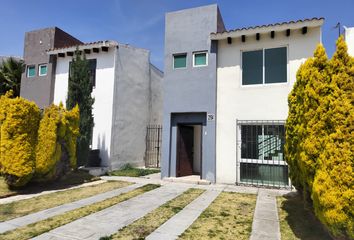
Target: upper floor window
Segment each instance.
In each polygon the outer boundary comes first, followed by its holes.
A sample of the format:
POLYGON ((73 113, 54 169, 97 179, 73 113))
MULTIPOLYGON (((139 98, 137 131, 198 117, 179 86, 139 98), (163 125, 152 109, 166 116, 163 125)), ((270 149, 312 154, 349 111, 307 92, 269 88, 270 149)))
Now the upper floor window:
POLYGON ((268 84, 275 83, 282 83, 287 82, 287 47, 281 47, 279 48, 275 48, 265 49, 253 51, 248 51, 242 52, 242 85, 268 84))
MULTIPOLYGON (((87 59, 88 63, 88 71, 90 80, 92 84, 92 87, 95 87, 96 85, 96 71, 97 63, 97 59, 87 59)), ((69 76, 72 76, 72 63, 70 60, 69 65, 69 76)))
POLYGON ((35 77, 36 75, 35 66, 33 65, 31 66, 27 66, 27 77, 35 77))
POLYGON ((39 65, 39 76, 46 76, 47 74, 47 64, 41 64, 43 65, 39 65))
POLYGON ((207 52, 197 52, 193 53, 193 67, 197 67, 206 66, 208 65, 208 57, 207 52))
POLYGON ((187 62, 187 54, 183 53, 185 54, 179 54, 173 55, 173 68, 175 69, 182 68, 186 68, 187 62))

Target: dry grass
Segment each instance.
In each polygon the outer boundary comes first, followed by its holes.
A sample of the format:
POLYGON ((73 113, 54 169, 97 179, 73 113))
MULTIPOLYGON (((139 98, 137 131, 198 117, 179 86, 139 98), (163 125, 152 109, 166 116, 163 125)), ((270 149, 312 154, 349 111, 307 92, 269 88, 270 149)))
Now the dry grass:
POLYGON ((39 211, 75 201, 92 196, 94 195, 130 185, 131 183, 120 181, 111 181, 95 185, 73 189, 47 194, 32 198, 13 202, 6 204, 0 204, 0 222, 5 221, 39 211))
POLYGON ((279 218, 281 235, 281 239, 286 240, 295 240, 299 239, 304 240, 315 240, 319 239, 324 240, 331 240, 330 236, 324 231, 322 226, 309 210, 304 209, 304 205, 302 200, 299 195, 291 195, 284 197, 278 197, 277 200, 279 218))
POLYGON ((179 196, 169 201, 153 211, 149 213, 144 217, 139 219, 133 223, 123 228, 118 232, 110 237, 102 238, 103 239, 126 239, 124 240, 133 239, 143 239, 146 237, 161 225, 169 219, 180 211, 187 205, 199 196, 204 192, 204 190, 198 189, 190 189, 183 193, 179 196))
POLYGON ((53 229, 69 223, 78 219, 102 210, 109 207, 137 196, 146 192, 154 189, 159 187, 160 185, 148 184, 141 187, 126 193, 121 194, 117 196, 77 209, 37 222, 17 229, 0 234, 0 239, 5 240, 22 240, 29 239, 49 231, 53 229))
POLYGON ((251 233, 253 216, 256 203, 256 195, 226 192, 222 192, 204 212, 199 217, 180 237, 180 239, 239 239, 249 239, 251 233))
POLYGON ((39 193, 43 191, 63 189, 73 186, 88 182, 99 180, 101 178, 90 175, 88 172, 82 170, 78 170, 69 173, 63 177, 59 180, 52 181, 46 182, 31 182, 27 185, 21 188, 15 189, 10 189, 5 182, 4 178, 0 175, 0 198, 3 198, 11 196, 20 194, 24 194, 39 193))

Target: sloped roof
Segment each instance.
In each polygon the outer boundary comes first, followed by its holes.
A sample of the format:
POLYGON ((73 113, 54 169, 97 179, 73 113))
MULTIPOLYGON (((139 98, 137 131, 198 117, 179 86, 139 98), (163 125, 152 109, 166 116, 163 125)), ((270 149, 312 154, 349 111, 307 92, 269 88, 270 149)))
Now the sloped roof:
POLYGON ((58 48, 54 48, 47 50, 48 55, 49 54, 53 54, 62 53, 70 51, 74 51, 78 48, 80 50, 97 47, 105 47, 118 46, 118 44, 116 41, 108 40, 102 40, 98 41, 91 42, 75 45, 74 45, 58 48))
POLYGON ((324 23, 324 18, 322 17, 316 18, 318 17, 313 17, 315 18, 297 20, 295 21, 282 22, 269 24, 253 26, 233 29, 231 30, 219 32, 214 32, 209 35, 211 35, 211 39, 214 40, 223 39, 227 37, 237 37, 242 35, 246 35, 256 33, 260 33, 272 31, 280 31, 288 29, 298 29, 304 27, 315 27, 320 26, 324 23))

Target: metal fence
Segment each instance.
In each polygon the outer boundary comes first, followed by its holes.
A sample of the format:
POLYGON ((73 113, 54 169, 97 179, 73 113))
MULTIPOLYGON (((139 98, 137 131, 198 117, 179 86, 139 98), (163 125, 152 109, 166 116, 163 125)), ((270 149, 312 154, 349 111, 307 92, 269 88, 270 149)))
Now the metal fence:
POLYGON ((269 121, 244 121, 237 120, 237 162, 236 167, 237 183, 262 186, 279 187, 289 187, 290 184, 288 176, 288 166, 284 158, 285 130, 285 122, 277 120, 269 121))
POLYGON ((160 125, 148 125, 147 127, 146 140, 146 150, 144 159, 145 161, 145 167, 149 167, 158 168, 160 167, 161 152, 162 134, 162 126, 160 125))

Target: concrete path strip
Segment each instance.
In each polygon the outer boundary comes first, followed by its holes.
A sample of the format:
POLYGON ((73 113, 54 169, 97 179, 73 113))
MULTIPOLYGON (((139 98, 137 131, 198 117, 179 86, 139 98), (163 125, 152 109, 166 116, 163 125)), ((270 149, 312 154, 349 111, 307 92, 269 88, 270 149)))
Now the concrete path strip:
POLYGON ((106 182, 106 180, 99 180, 97 181, 96 181, 85 183, 75 186, 63 189, 51 190, 43 191, 39 193, 31 194, 22 194, 4 198, 0 199, 0 204, 5 204, 13 202, 31 198, 43 195, 49 194, 51 193, 64 191, 78 188, 90 186, 100 184, 106 182))
POLYGON ((42 220, 79 208, 85 206, 101 201, 135 189, 144 185, 145 184, 134 184, 126 187, 119 188, 114 190, 99 194, 86 198, 73 202, 65 204, 55 207, 47 209, 34 213, 7 221, 0 223, 0 233, 3 233, 7 231, 11 230, 42 220))
POLYGON ((252 227, 251 240, 280 240, 280 230, 277 206, 275 195, 273 192, 265 189, 260 189, 258 194, 256 206, 253 221, 252 227))
POLYGON ((177 184, 172 187, 170 186, 164 186, 145 193, 113 206, 93 214, 87 216, 55 229, 47 233, 41 235, 33 239, 39 240, 48 239, 56 240, 75 239, 92 239, 96 240, 104 236, 108 236, 114 233, 150 212, 157 208, 166 202, 176 197, 189 188, 188 186, 180 185, 177 184))
POLYGON ((146 238, 148 240, 168 240, 177 239, 179 235, 183 233, 199 216, 214 200, 220 193, 220 191, 208 190, 188 205, 181 211, 175 215, 157 229, 146 238))

